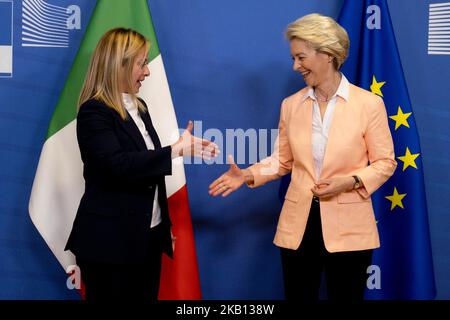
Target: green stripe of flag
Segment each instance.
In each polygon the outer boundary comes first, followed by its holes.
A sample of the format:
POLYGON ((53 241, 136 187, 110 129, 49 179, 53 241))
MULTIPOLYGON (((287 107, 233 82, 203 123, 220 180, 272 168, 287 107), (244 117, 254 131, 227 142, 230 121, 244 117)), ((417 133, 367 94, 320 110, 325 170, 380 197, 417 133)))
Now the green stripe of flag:
POLYGON ((160 54, 149 10, 145 0, 98 0, 96 6, 77 54, 57 104, 50 123, 47 135, 47 139, 76 118, 78 98, 92 53, 98 41, 105 32, 113 28, 118 27, 132 28, 141 33, 150 40, 151 46, 149 54, 149 61, 151 61, 160 54), (133 14, 140 11, 139 15, 133 14))

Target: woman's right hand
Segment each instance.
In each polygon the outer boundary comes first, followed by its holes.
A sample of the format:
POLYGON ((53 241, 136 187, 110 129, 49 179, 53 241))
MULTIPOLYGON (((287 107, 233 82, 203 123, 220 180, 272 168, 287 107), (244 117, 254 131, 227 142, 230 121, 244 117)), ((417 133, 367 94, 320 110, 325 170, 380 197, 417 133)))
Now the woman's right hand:
POLYGON ((186 129, 175 144, 172 145, 172 158, 183 156, 192 156, 199 157, 204 159, 209 160, 217 156, 220 152, 220 151, 217 145, 211 141, 199 138, 192 135, 193 124, 190 120, 186 129))
POLYGON ((223 197, 227 196, 231 193, 239 188, 244 182, 253 181, 253 177, 248 169, 241 170, 235 163, 232 156, 228 154, 228 162, 230 166, 229 170, 218 178, 214 182, 210 184, 209 189, 209 194, 213 196, 219 196, 221 193, 223 197))

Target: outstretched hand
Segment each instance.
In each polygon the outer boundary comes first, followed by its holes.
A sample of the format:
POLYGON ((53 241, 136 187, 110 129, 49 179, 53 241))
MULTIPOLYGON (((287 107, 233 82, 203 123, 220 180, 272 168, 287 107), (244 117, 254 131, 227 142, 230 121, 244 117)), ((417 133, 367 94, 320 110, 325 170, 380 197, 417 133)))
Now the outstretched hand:
POLYGON ((180 137, 178 141, 172 146, 172 158, 180 156, 192 156, 199 157, 206 160, 209 160, 217 156, 220 152, 218 146, 214 143, 208 140, 199 138, 192 135, 193 124, 190 120, 186 129, 180 137))
POLYGON ((227 196, 231 193, 239 188, 245 181, 245 177, 243 171, 236 165, 232 156, 228 154, 228 162, 230 165, 229 170, 222 175, 212 183, 210 184, 209 189, 209 194, 213 196, 217 196, 222 194, 223 198, 227 196))

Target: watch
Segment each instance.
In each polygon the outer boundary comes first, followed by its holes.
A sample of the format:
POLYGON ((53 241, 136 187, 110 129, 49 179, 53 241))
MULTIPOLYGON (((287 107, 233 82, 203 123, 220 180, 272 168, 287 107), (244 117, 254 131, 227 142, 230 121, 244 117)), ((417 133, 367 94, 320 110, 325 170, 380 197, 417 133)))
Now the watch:
POLYGON ((351 176, 354 178, 355 182, 353 186, 353 189, 357 189, 361 187, 361 181, 358 176, 354 175, 355 176, 351 176))

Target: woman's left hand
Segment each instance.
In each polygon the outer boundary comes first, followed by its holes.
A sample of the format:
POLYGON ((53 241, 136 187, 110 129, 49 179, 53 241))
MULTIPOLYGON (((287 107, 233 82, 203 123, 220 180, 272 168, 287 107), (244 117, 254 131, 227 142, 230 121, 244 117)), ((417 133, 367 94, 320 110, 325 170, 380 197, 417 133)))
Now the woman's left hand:
POLYGON ((353 189, 354 181, 353 177, 340 177, 338 178, 319 180, 311 190, 316 197, 323 198, 327 198, 335 196, 343 192, 349 191, 353 189))

